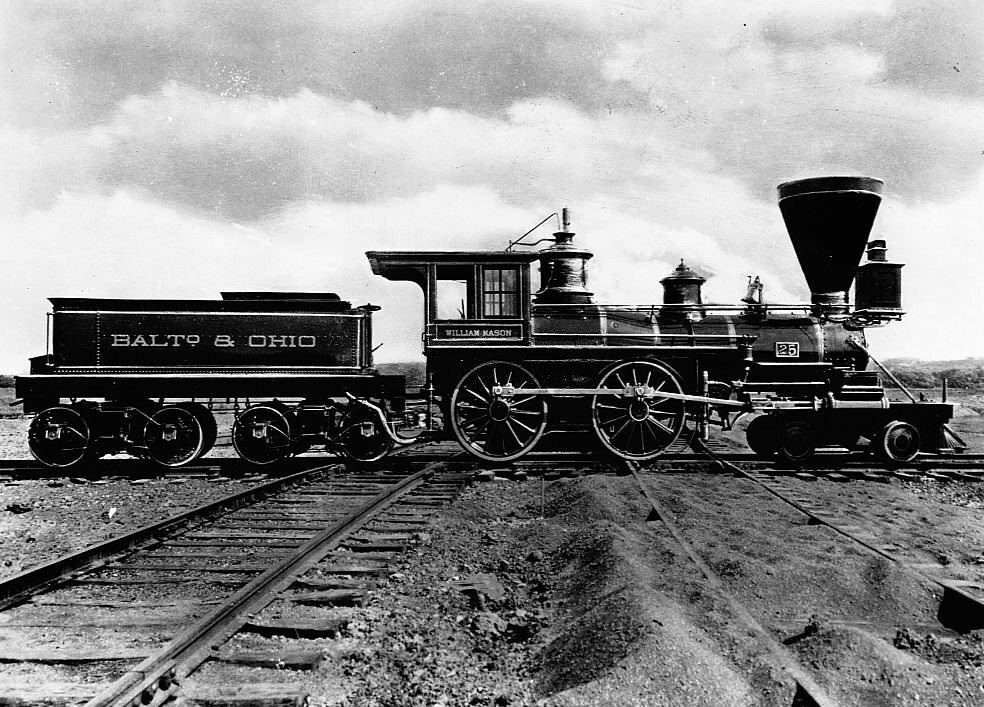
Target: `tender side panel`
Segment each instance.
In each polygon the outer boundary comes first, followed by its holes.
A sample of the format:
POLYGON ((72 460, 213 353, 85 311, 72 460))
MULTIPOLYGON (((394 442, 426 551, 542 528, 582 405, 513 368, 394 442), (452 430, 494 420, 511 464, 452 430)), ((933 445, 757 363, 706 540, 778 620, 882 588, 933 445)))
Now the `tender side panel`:
POLYGON ((60 399, 73 398, 98 398, 124 400, 155 398, 312 398, 343 397, 345 393, 366 397, 394 399, 405 395, 405 378, 401 375, 341 375, 287 374, 281 375, 213 374, 140 375, 86 374, 82 375, 31 375, 16 377, 16 394, 25 400, 25 412, 36 412, 60 399))
POLYGON ((98 312, 58 311, 53 314, 53 365, 61 368, 252 367, 272 366, 279 369, 295 367, 361 367, 365 365, 360 345, 360 334, 365 314, 359 313, 147 312, 98 312))

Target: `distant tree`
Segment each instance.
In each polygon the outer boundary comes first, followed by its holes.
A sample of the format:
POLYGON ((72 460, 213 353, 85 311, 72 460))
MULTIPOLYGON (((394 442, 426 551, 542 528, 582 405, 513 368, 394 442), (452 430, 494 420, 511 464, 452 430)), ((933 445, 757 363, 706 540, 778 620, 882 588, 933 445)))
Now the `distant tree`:
POLYGON ((932 388, 937 386, 938 382, 930 372, 909 366, 890 369, 903 385, 910 388, 932 388))

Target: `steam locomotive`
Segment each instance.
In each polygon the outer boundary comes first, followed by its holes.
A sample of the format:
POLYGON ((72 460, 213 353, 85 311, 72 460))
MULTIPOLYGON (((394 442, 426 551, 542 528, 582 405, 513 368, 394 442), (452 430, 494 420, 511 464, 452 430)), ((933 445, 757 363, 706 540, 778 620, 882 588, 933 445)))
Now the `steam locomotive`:
MULTIPOLYGON (((593 254, 574 245, 567 210, 549 247, 538 251, 520 250, 521 240, 500 251, 368 251, 374 275, 418 284, 424 293, 428 399, 439 404, 445 433, 478 459, 498 463, 519 459, 556 434, 578 431, 618 458, 643 461, 656 457, 676 443, 689 419, 705 437, 711 426, 731 427, 740 414, 757 414, 747 428, 747 443, 757 454, 799 463, 821 446, 857 447, 862 437, 887 462, 907 462, 921 452, 944 452, 957 445, 947 426, 953 406, 943 403, 889 401, 864 341, 864 329, 901 319, 901 265, 887 261, 884 240, 867 241, 881 198, 882 181, 863 177, 819 177, 780 184, 779 205, 812 295, 810 304, 779 305, 765 302, 760 283, 751 282, 741 305, 704 304, 701 277, 683 263, 662 281, 662 303, 638 306, 598 305, 587 285, 587 263, 593 254), (539 284, 533 289, 532 264, 539 264, 539 284), (847 295, 856 278, 854 307, 847 295), (867 242, 867 262, 859 266, 867 242)), ((353 459, 372 462, 407 440, 395 429, 407 396, 404 378, 379 374, 371 359, 371 306, 355 307, 329 294, 223 293, 223 301, 180 301, 52 299, 51 352, 32 360, 31 375, 17 378, 17 393, 32 414, 28 443, 35 457, 50 466, 69 466, 106 453, 127 452, 175 467, 201 457, 215 440, 216 424, 209 408, 217 398, 250 401, 235 417, 231 436, 239 454, 252 463, 267 464, 319 445, 353 459)))

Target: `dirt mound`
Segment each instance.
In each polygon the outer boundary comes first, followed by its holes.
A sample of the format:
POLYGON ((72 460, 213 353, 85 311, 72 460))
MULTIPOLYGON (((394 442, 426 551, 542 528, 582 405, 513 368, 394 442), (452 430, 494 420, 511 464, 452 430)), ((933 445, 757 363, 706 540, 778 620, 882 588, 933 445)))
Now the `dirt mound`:
POLYGON ((537 686, 540 693, 551 696, 545 704, 564 705, 638 704, 643 705, 743 705, 760 703, 754 691, 722 655, 721 647, 688 617, 688 612, 675 598, 661 590, 667 568, 676 567, 678 577, 697 578, 673 552, 655 541, 645 525, 646 512, 633 493, 612 485, 612 479, 582 479, 559 494, 550 508, 553 512, 562 511, 568 525, 574 516, 584 521, 580 527, 574 525, 565 542, 550 553, 560 596, 568 597, 551 623, 551 639, 544 649, 537 686))

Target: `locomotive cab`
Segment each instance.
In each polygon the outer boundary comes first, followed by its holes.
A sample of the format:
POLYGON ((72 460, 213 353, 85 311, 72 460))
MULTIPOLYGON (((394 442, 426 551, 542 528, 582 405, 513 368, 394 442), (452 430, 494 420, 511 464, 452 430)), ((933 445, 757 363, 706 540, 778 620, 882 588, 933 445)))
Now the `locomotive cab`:
MULTIPOLYGON (((683 429, 687 403, 710 400, 685 391, 699 391, 703 366, 699 355, 728 359, 728 369, 736 375, 741 371, 743 335, 721 322, 706 322, 700 331, 695 330, 696 319, 682 310, 691 306, 675 301, 660 306, 626 307, 595 304, 587 282, 586 264, 593 254, 574 245, 565 209, 560 230, 553 234, 551 245, 537 252, 492 251, 424 252, 367 252, 374 273, 390 279, 416 282, 425 294, 424 352, 427 360, 429 383, 439 399, 447 433, 452 434, 471 454, 490 461, 511 461, 531 451, 544 435, 592 435, 615 455, 643 459, 654 457, 674 442, 683 429), (539 263, 539 288, 532 292, 531 264, 539 263), (622 415, 630 416, 629 428, 621 424, 622 415)), ((721 404, 740 406, 736 401, 716 400, 721 404)))
POLYGON ((425 354, 451 348, 529 343, 531 298, 530 265, 537 254, 502 251, 461 251, 432 252, 418 251, 386 252, 372 251, 367 254, 373 273, 394 281, 409 281, 420 285, 425 297, 425 317, 423 338, 425 354))

